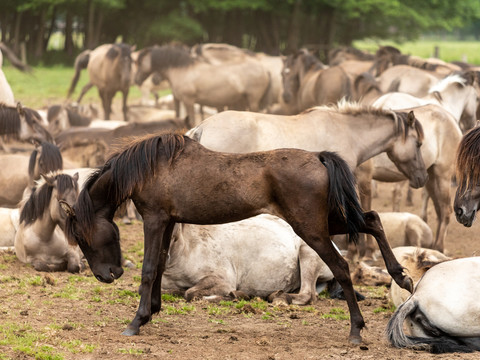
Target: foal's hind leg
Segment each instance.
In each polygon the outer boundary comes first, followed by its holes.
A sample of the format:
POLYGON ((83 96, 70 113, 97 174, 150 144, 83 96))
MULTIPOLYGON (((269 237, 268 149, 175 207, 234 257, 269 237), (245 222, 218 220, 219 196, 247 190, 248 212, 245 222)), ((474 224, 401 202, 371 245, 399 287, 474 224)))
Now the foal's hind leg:
POLYGON ((360 333, 361 329, 365 326, 365 323, 357 302, 355 293, 350 276, 348 264, 344 258, 336 251, 329 238, 329 237, 320 238, 317 236, 312 236, 310 237, 305 237, 305 241, 314 249, 330 269, 338 282, 343 288, 346 300, 349 308, 351 321, 351 328, 349 338, 352 343, 360 343, 362 340, 360 333))

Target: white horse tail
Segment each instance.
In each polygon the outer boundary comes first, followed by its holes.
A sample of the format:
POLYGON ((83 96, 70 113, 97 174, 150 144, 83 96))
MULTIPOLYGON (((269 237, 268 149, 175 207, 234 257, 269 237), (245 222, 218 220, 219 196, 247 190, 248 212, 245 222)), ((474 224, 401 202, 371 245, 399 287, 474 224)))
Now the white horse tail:
POLYGON ((411 348, 428 350, 432 353, 447 353, 458 352, 467 353, 472 352, 476 349, 470 346, 460 338, 453 337, 447 334, 433 325, 421 311, 418 306, 418 302, 414 296, 410 296, 402 305, 400 305, 388 323, 386 332, 388 340, 394 347, 401 348, 411 348), (408 316, 414 321, 416 325, 422 329, 424 333, 433 337, 414 337, 406 335, 403 329, 403 325, 408 316))
POLYGON ((67 96, 69 99, 74 90, 79 79, 81 70, 86 69, 88 65, 91 50, 86 50, 82 52, 76 57, 74 66, 75 70, 75 74, 72 80, 67 96))

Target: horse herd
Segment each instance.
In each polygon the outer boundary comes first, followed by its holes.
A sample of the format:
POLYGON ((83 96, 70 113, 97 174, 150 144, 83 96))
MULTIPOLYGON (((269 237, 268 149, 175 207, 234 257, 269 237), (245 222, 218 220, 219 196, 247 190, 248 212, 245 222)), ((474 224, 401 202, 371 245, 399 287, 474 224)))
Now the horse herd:
POLYGON ((78 55, 68 97, 72 96, 83 68, 88 70, 89 78, 76 103, 53 106, 43 113, 17 103, 2 71, 0 79, 0 146, 0 188, 0 246, 13 247, 19 260, 39 271, 84 271, 86 261, 97 280, 109 283, 120 277, 128 263, 121 255, 119 230, 113 219, 126 213, 140 217, 144 224, 145 246, 138 311, 123 334, 135 336, 161 307, 161 291, 181 291, 188 300, 203 297, 283 296, 289 302, 302 305, 315 301, 320 284, 335 280, 341 286, 350 312, 350 342, 360 343, 364 321, 358 305, 348 264, 360 258, 363 276, 379 250, 392 281, 391 298, 398 308, 388 324, 387 337, 395 347, 423 347, 433 352, 480 351, 480 329, 475 320, 480 310, 473 299, 480 282, 474 269, 480 265, 476 258, 452 259, 442 253, 452 208, 450 190, 453 179, 458 185, 454 206, 455 217, 462 225, 471 226, 480 202, 480 166, 475 162, 480 153, 480 128, 475 127, 479 111, 480 84, 477 68, 465 63, 449 63, 405 55, 391 47, 381 47, 375 55, 344 47, 330 52, 330 65, 325 65, 305 48, 284 58, 255 53, 226 44, 152 46, 138 51, 126 44, 106 44, 78 55), (132 119, 134 107, 126 103, 131 85, 167 83, 171 90, 176 118, 154 115, 132 119), (374 181, 397 182, 392 208, 397 212, 379 214, 371 209, 374 181), (423 220, 412 214, 398 212, 402 185, 408 182, 410 188, 424 188, 423 220), (87 91, 96 85, 103 105, 103 122, 93 107, 78 104, 87 91), (112 121, 112 98, 121 90, 123 121, 112 121), (435 233, 426 223, 428 199, 433 201, 438 223, 435 233), (447 285, 457 284, 450 297, 436 297, 447 285), (216 109, 217 113, 203 119, 207 107, 216 109), (186 119, 179 119, 181 105, 186 109, 186 119), (410 335, 403 332, 406 321, 410 335))

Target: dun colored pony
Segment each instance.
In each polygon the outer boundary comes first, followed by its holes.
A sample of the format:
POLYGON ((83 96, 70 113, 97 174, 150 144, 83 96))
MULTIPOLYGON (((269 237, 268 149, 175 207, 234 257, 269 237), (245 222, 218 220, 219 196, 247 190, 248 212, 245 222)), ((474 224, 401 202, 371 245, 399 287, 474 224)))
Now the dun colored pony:
POLYGON ((378 216, 375 212, 363 213, 356 194, 353 175, 344 161, 335 154, 327 152, 313 153, 295 149, 284 149, 246 154, 229 154, 210 151, 191 139, 178 135, 166 134, 137 139, 122 151, 115 154, 87 181, 74 207, 62 202, 69 215, 66 226, 67 237, 74 244, 79 244, 94 274, 99 281, 110 283, 123 274, 118 229, 113 220, 116 208, 126 200, 132 199, 144 220, 145 247, 140 292, 141 297, 136 316, 124 332, 124 335, 137 335, 141 327, 150 320, 152 315, 161 309, 161 282, 175 223, 214 224, 236 221, 263 213, 269 213, 285 219, 300 237, 317 252, 329 267, 344 290, 351 317, 350 341, 361 342, 360 330, 365 326, 352 286, 347 263, 332 245, 329 236, 338 233, 349 233, 354 240, 360 231, 376 235, 391 276, 404 288, 411 289, 411 280, 403 274, 385 238, 378 216))
POLYGON ((231 62, 215 65, 192 56, 189 50, 179 46, 166 45, 160 47, 156 46, 143 49, 139 53, 137 63, 138 70, 135 76, 135 81, 139 86, 152 72, 157 72, 169 81, 174 97, 185 104, 190 128, 195 125, 194 104, 206 105, 222 110, 226 107, 233 109, 259 111, 262 98, 266 95, 270 80, 269 74, 258 60, 247 56, 243 62, 231 62))
POLYGON ((104 44, 93 50, 86 50, 78 55, 75 61, 75 74, 70 87, 67 97, 71 96, 79 79, 81 70, 87 68, 89 75, 89 82, 82 90, 77 101, 79 103, 87 91, 95 85, 98 89, 104 111, 104 116, 106 120, 110 120, 112 100, 117 91, 121 91, 123 96, 123 108, 122 106, 124 120, 127 121, 127 99, 130 87, 131 71, 131 55, 132 47, 126 44, 104 44))
POLYGON ((38 142, 53 142, 53 139, 49 132, 42 126, 42 120, 40 114, 36 111, 32 109, 24 107, 19 103, 15 106, 9 106, 0 102, 0 138, 27 141, 34 140, 38 142))
POLYGON ((29 263, 38 271, 63 271, 78 272, 81 268, 81 253, 78 247, 69 245, 63 232, 65 221, 67 216, 58 201, 62 201, 73 205, 78 195, 78 174, 71 176, 63 174, 50 174, 44 177, 45 183, 34 189, 20 210, 20 224, 15 236, 15 252, 20 262, 29 263))
POLYGON ((322 64, 316 57, 305 50, 301 50, 295 54, 289 55, 284 61, 284 67, 282 71, 284 91, 283 94, 283 99, 285 103, 295 109, 294 113, 298 113, 311 107, 322 105, 328 105, 336 103, 343 98, 349 98, 351 95, 351 83, 347 74, 342 67, 337 66, 329 68, 322 64))
POLYGON ((478 211, 480 203, 480 166, 478 162, 480 155, 480 127, 477 126, 464 135, 458 147, 456 161, 456 178, 458 185, 454 202, 454 210, 457 221, 467 227, 471 227, 478 211))
POLYGON ((0 193, 0 206, 7 207, 18 207, 26 188, 31 189, 34 185, 34 181, 39 180, 41 176, 53 171, 61 170, 63 166, 63 161, 59 148, 49 142, 45 142, 32 151, 30 156, 19 154, 10 154, 0 155, 0 187, 2 190, 0 193))

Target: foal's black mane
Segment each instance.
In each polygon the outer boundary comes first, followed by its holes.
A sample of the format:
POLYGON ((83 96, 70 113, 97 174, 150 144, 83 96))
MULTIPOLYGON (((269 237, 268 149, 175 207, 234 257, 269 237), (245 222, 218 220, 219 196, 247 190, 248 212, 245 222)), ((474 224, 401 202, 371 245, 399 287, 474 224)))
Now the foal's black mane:
MULTIPOLYGON (((39 159, 39 174, 45 174, 63 169, 63 161, 62 156, 58 147, 52 143, 46 142, 42 142, 41 146, 41 153, 39 159)), ((30 157, 28 171, 30 179, 33 179, 35 166, 38 154, 38 150, 34 149, 30 157)))
POLYGON ((131 196, 135 188, 141 188, 148 178, 154 175, 159 161, 165 161, 170 164, 181 152, 185 146, 185 143, 192 140, 181 135, 168 133, 159 135, 150 135, 136 139, 129 144, 123 149, 112 155, 106 162, 104 166, 89 177, 79 195, 75 207, 75 218, 82 232, 80 237, 74 233, 71 216, 67 218, 65 234, 70 238, 84 240, 90 244, 94 226, 95 213, 90 191, 95 183, 105 176, 109 185, 101 184, 105 187, 101 193, 103 203, 107 202, 115 209, 131 196))
POLYGON ((313 70, 320 70, 325 68, 325 65, 317 58, 312 54, 309 52, 305 50, 300 50, 295 54, 294 54, 292 58, 293 62, 296 62, 299 58, 302 63, 303 66, 306 71, 313 70))
POLYGON ((71 176, 64 174, 58 174, 53 177, 56 181, 56 186, 55 186, 46 182, 39 187, 34 187, 28 199, 23 206, 20 212, 20 223, 25 222, 25 226, 35 222, 37 219, 41 218, 49 206, 54 187, 56 187, 60 198, 67 190, 74 188, 78 189, 78 185, 71 176))

